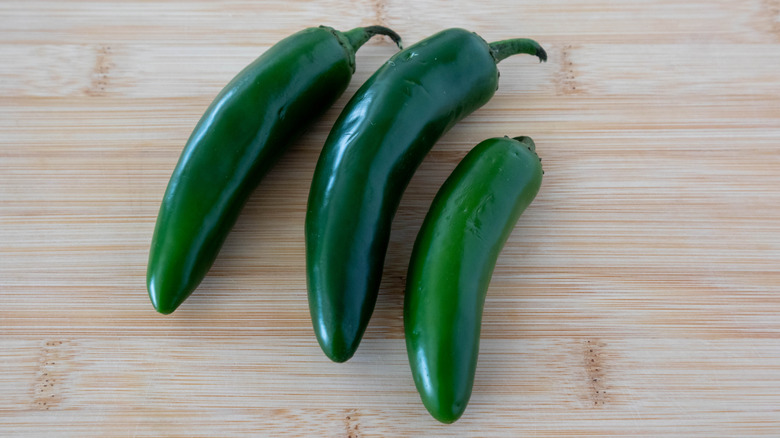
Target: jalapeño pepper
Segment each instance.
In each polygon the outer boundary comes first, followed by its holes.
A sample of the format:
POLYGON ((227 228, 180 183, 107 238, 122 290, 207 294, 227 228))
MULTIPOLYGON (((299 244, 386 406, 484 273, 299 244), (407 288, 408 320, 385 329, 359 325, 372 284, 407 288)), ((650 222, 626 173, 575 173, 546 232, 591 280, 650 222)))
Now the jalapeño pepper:
POLYGON ((521 214, 533 200, 540 187, 543 173, 540 161, 534 150, 534 143, 529 137, 505 138, 486 139, 466 155, 442 186, 434 199, 416 239, 408 270, 404 310, 404 324, 408 356, 416 386, 426 408, 439 422, 450 423, 458 419, 465 410, 471 394, 477 363, 482 315, 486 294, 498 256, 521 214))
POLYGON ((195 127, 174 170, 161 204, 150 250, 147 275, 148 292, 155 309, 164 315, 173 312, 197 287, 212 265, 226 237, 251 193, 295 137, 340 96, 347 86, 355 69, 355 51, 373 35, 388 35, 400 46, 400 37, 389 29, 378 26, 354 29, 344 33, 325 26, 303 30, 277 43, 244 69, 219 93, 195 127))

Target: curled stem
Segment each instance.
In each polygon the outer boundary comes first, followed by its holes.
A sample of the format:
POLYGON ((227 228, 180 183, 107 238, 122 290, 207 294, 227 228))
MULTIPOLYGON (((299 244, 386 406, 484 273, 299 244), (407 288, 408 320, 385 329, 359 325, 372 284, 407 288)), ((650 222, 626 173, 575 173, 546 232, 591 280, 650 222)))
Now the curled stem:
POLYGON ((376 35, 383 35, 388 37, 397 45, 399 49, 403 49, 402 40, 400 36, 395 32, 387 27, 375 25, 376 26, 371 26, 356 28, 343 33, 355 51, 371 38, 376 35))
POLYGON ((541 62, 546 62, 547 58, 547 54, 540 44, 531 39, 523 38, 513 39, 505 40, 489 43, 490 48, 494 58, 497 63, 510 56, 517 54, 527 54, 537 56, 541 62))

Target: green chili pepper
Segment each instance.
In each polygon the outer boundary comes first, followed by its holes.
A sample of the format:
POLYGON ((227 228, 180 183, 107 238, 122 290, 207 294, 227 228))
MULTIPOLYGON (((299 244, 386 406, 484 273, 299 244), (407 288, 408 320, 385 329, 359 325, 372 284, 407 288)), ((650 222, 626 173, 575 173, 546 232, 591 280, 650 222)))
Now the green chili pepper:
POLYGON ((498 256, 520 215, 533 200, 540 187, 543 173, 540 161, 535 152, 533 142, 529 137, 505 138, 486 139, 468 153, 439 190, 421 227, 414 246, 408 271, 404 311, 404 320, 407 351, 416 387, 427 410, 442 423, 453 423, 463 414, 471 395, 479 350, 480 328, 485 297, 498 256))
POLYGON ((455 123, 487 102, 497 90, 498 80, 497 62, 513 54, 522 53, 537 55, 543 62, 547 55, 537 42, 526 39, 507 40, 489 44, 476 34, 462 29, 448 29, 432 36, 396 54, 368 79, 352 98, 339 117, 324 146, 313 177, 306 218, 306 253, 309 306, 317 339, 326 355, 337 363, 348 360, 358 347, 375 305, 392 221, 402 195, 414 172, 433 145, 455 123))
POLYGON ((360 27, 344 33, 322 26, 303 30, 277 43, 237 75, 218 95, 197 124, 183 151, 166 190, 159 213, 150 251, 147 275, 147 287, 153 306, 162 314, 172 313, 197 287, 212 265, 224 241, 249 196, 294 138, 317 116, 324 112, 345 90, 355 70, 355 51, 374 35, 387 35, 401 47, 400 37, 391 30, 380 26, 360 27))

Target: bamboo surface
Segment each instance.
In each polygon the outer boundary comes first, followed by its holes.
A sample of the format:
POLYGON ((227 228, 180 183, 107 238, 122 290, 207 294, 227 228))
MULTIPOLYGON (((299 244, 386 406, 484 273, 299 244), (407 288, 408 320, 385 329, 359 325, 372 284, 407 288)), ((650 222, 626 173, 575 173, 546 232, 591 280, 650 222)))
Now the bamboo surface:
POLYGON ((659 436, 714 437, 780 437, 780 1, 563 0, 471 2, 463 0, 291 1, 1 1, 0 7, 0 436, 124 437, 313 436, 355 437, 384 436, 659 436), (502 61, 500 87, 493 100, 444 135, 415 174, 395 219, 380 296, 362 345, 352 361, 333 364, 319 351, 308 314, 302 233, 309 182, 322 144, 337 115, 360 84, 395 51, 389 40, 376 38, 358 52, 356 75, 343 97, 299 139, 253 195, 205 282, 175 314, 166 317, 153 312, 144 285, 150 239, 161 197, 185 140, 210 101, 235 73, 278 40, 302 28, 323 23, 342 29, 371 24, 389 25, 410 44, 446 27, 465 27, 490 40, 533 36, 549 51, 548 64, 518 56, 502 61), (436 190, 463 155, 482 139, 502 135, 534 137, 546 172, 540 194, 518 223, 499 260, 486 301, 480 359, 471 405, 458 423, 441 426, 427 414, 414 387, 406 357, 402 319, 403 285, 412 242, 436 190))

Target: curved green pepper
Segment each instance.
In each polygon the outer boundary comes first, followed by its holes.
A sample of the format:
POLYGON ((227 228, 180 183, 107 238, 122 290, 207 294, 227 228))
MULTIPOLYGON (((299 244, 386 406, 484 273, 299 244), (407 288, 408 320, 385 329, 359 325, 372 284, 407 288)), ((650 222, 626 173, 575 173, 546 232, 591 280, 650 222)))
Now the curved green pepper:
POLYGON ((540 161, 535 152, 533 142, 529 137, 487 139, 468 153, 437 193, 417 237, 409 264, 404 310, 404 321, 407 351, 416 387, 427 410, 442 423, 453 423, 463 414, 471 395, 479 350, 480 328, 485 297, 498 256, 521 214, 533 200, 540 187, 543 173, 540 161))
POLYGON ((153 306, 162 314, 172 313, 197 287, 212 265, 224 241, 249 196, 294 138, 317 116, 324 112, 345 90, 355 70, 355 51, 371 37, 378 34, 390 36, 400 47, 400 37, 391 30, 380 26, 357 28, 344 33, 323 26, 303 30, 277 43, 239 73, 218 95, 197 124, 187 143, 173 172, 161 205, 151 246, 147 275, 147 287, 153 306))
POLYGON ((319 344, 327 356, 338 363, 348 360, 358 347, 376 302, 392 220, 405 188, 424 157, 438 139, 458 121, 486 103, 496 91, 498 83, 497 62, 515 53, 534 54, 544 62, 547 53, 535 42, 527 39, 508 40, 489 44, 476 34, 462 29, 448 29, 432 36, 396 54, 362 85, 339 116, 324 146, 313 177, 306 216, 306 257, 309 305, 314 328, 319 344))

